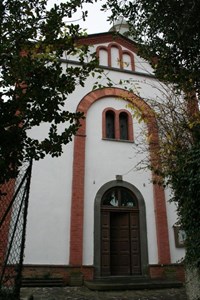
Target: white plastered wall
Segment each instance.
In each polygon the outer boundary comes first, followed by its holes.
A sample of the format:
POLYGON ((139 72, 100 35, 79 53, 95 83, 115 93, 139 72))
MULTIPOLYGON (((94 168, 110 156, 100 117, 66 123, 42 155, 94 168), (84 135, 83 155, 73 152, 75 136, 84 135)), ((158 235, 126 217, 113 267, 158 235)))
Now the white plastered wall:
MULTIPOLYGON (((25 257, 24 264, 69 264, 69 248, 70 226, 71 198, 72 167, 73 147, 73 143, 68 143, 64 148, 64 152, 60 158, 52 158, 48 156, 44 159, 33 163, 29 204, 26 240, 25 257)), ((41 137, 46 129, 44 125, 32 130, 31 135, 34 136, 41 137)))
MULTIPOLYGON (((134 57, 135 71, 140 73, 147 74, 153 74, 153 69, 149 63, 146 60, 134 53, 133 52, 134 57)), ((111 49, 111 64, 113 68, 120 68, 119 52, 117 48, 113 47, 111 49)), ((99 56, 100 61, 100 65, 108 67, 108 52, 104 50, 100 50, 100 58, 99 56)), ((130 56, 126 54, 124 55, 123 56, 123 69, 126 70, 130 71, 131 70, 130 65, 130 56)), ((94 46, 90 46, 89 49, 91 54, 95 52, 98 46, 102 46, 106 47, 110 44, 108 43, 100 43, 102 44, 97 44, 94 46)), ((67 55, 65 51, 63 54, 63 59, 65 59, 73 61, 73 60, 78 62, 78 58, 74 55, 67 55)), ((122 50, 127 50, 127 48, 123 46, 119 45, 122 47, 122 50)), ((85 62, 86 62, 90 59, 86 57, 85 62)))
POLYGON ((177 248, 175 244, 174 228, 173 227, 178 220, 177 214, 176 211, 176 205, 175 203, 170 201, 171 197, 172 199, 172 194, 169 188, 165 190, 166 201, 167 213, 168 224, 168 228, 170 247, 171 259, 172 263, 177 263, 181 262, 185 255, 185 248, 177 248))
MULTIPOLYGON (((128 142, 122 142, 102 140, 102 111, 107 107, 112 107, 118 110, 121 109, 125 109, 126 102, 122 100, 118 100, 113 97, 108 97, 94 103, 90 108, 87 115, 86 138, 86 159, 85 182, 84 224, 84 242, 83 263, 86 265, 93 265, 94 224, 94 200, 97 192, 101 186, 110 181, 115 179, 115 175, 123 175, 123 180, 132 184, 137 187, 145 199, 147 222, 148 248, 150 263, 157 263, 157 247, 154 210, 152 184, 150 183, 151 173, 148 171, 138 171, 134 168, 142 156, 136 155, 133 144, 128 142)), ((136 138, 140 133, 139 125, 134 119, 134 134, 136 138)))
MULTIPOLYGON (((60 158, 53 158, 47 157, 42 161, 34 163, 31 186, 25 255, 25 264, 69 264, 71 194, 73 153, 73 142, 64 147, 64 152, 60 158)), ((157 247, 152 186, 150 182, 151 174, 149 171, 136 171, 130 169, 139 161, 135 154, 133 144, 124 142, 106 141, 102 139, 102 112, 104 108, 111 107, 118 109, 125 108, 125 101, 110 97, 95 102, 90 108, 87 115, 86 142, 85 196, 84 211, 84 243, 83 264, 88 265, 93 264, 94 200, 97 192, 102 185, 109 181, 114 180, 116 175, 123 175, 123 180, 129 182, 134 185, 139 189, 145 200, 146 208, 148 241, 149 263, 157 263, 157 247)), ((155 98, 159 93, 157 87, 160 88, 159 83, 152 78, 147 78, 133 74, 110 71, 107 74, 113 81, 116 87, 124 88, 117 84, 121 78, 128 80, 131 77, 130 87, 138 91, 140 96, 148 102, 148 98, 155 98)), ((84 87, 77 87, 73 94, 69 96, 66 102, 66 109, 74 112, 82 98, 91 91, 96 80, 95 78, 88 78, 84 87)), ((176 220, 176 214, 173 205, 167 202, 167 209, 172 262, 175 262, 183 256, 185 250, 175 248, 172 226, 176 220)), ((136 139, 140 133, 139 125, 136 120, 133 120, 134 126, 134 135, 136 139)), ((144 69, 146 62, 136 56, 135 59, 138 65, 138 72, 141 62, 144 69)), ((46 129, 42 127, 34 129, 41 136, 46 129)), ((101 78, 100 84, 106 84, 106 79, 101 78)), ((152 69, 149 67, 147 73, 152 69)))

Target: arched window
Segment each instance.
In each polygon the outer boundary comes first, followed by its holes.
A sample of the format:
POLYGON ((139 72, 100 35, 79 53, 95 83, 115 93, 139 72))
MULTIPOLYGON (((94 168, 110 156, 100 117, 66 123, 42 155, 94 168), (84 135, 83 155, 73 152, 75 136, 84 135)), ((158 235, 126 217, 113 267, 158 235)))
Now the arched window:
POLYGON ((125 188, 121 187, 115 187, 110 189, 103 195, 102 202, 102 206, 104 207, 108 206, 126 208, 137 208, 138 206, 137 199, 135 195, 129 190, 125 188))
POLYGON ((128 49, 124 49, 123 51, 122 47, 118 44, 114 42, 108 44, 108 46, 98 46, 96 49, 97 56, 99 59, 99 64, 104 66, 108 66, 110 68, 115 68, 132 71, 135 71, 134 56, 133 52, 129 51, 128 49))
POLYGON ((104 109, 102 115, 102 133, 103 139, 106 139, 118 141, 126 141, 133 142, 133 124, 132 117, 130 112, 126 110, 116 110, 111 107, 107 107, 109 108, 104 109))
POLYGON ((127 113, 123 112, 121 114, 120 112, 119 119, 120 135, 120 139, 123 140, 128 140, 128 117, 127 113))
POLYGON ((113 111, 107 111, 106 114, 106 138, 109 138, 114 139, 115 137, 115 115, 113 111))

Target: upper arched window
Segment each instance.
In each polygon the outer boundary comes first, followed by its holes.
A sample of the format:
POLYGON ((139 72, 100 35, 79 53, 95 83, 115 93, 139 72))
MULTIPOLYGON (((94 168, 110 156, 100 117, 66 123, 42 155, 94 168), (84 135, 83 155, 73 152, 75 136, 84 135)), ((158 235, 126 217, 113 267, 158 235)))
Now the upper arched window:
POLYGON ((115 137, 115 115, 113 111, 107 111, 106 114, 106 138, 109 138, 114 139, 115 137))
POLYGON ((135 71, 134 56, 133 52, 132 52, 127 49, 122 48, 122 46, 117 43, 113 42, 109 43, 106 47, 105 45, 101 45, 96 48, 97 57, 99 58, 99 64, 103 66, 108 66, 106 67, 124 70, 135 71))
POLYGON ((108 108, 103 111, 103 113, 102 120, 103 118, 102 124, 103 138, 105 139, 109 139, 127 141, 133 141, 133 125, 131 113, 125 110, 116 110, 112 108, 108 108))
POLYGON ((119 119, 120 135, 120 139, 123 140, 128 140, 128 117, 127 113, 123 112, 119 114, 119 119))
POLYGON ((102 206, 104 207, 108 206, 125 208, 129 207, 130 208, 138 208, 138 204, 136 196, 129 190, 127 188, 121 187, 115 187, 110 189, 106 192, 105 193, 102 198, 102 206))

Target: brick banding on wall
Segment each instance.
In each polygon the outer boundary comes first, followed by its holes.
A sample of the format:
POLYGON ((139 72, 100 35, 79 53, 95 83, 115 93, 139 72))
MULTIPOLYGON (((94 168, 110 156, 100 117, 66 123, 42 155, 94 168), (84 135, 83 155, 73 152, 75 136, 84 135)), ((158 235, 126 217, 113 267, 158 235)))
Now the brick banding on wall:
MULTIPOLYGON (((72 190, 71 222, 70 251, 70 264, 73 266, 82 266, 83 238, 83 226, 84 204, 84 188, 85 166, 85 147, 86 125, 86 118, 82 122, 82 126, 79 130, 75 138, 74 147, 73 175, 72 190)), ((155 117, 152 110, 145 101, 132 93, 119 88, 105 88, 103 89, 95 90, 86 95, 80 102, 76 110, 83 112, 86 117, 89 109, 92 104, 106 97, 110 97, 111 96, 120 98, 131 103, 141 111, 147 123, 148 133, 151 137, 151 141, 149 145, 151 163, 154 167, 159 165, 159 158, 158 151, 159 147, 158 134, 155 117)), ((158 263, 163 264, 170 264, 170 254, 168 230, 166 206, 164 190, 160 185, 154 183, 153 188, 157 236, 158 258, 158 263)), ((153 180, 157 179, 152 173, 153 180)))

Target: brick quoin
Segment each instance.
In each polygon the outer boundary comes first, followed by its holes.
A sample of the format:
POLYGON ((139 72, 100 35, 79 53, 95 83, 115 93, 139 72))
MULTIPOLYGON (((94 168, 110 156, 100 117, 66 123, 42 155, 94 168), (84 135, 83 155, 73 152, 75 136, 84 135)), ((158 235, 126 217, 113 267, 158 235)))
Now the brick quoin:
MULTIPOLYGON (((143 114, 144 119, 146 119, 148 128, 148 132, 151 137, 151 141, 149 145, 151 163, 155 167, 160 165, 158 153, 159 142, 158 141, 158 132, 154 115, 151 109, 146 102, 134 94, 119 88, 106 88, 94 91, 93 91, 86 95, 80 102, 77 108, 77 111, 84 112, 85 118, 82 122, 82 126, 75 137, 74 146, 72 194, 71 219, 70 244, 70 265, 75 266, 77 265, 82 266, 83 238, 83 226, 84 204, 84 187, 85 165, 85 144, 87 112, 92 104, 108 96, 115 96, 131 103, 139 109, 143 114)), ((170 253, 169 242, 166 207, 164 189, 157 184, 153 185, 154 198, 154 202, 156 221, 158 256, 159 264, 170 263, 170 253)), ((152 173, 153 180, 157 179, 152 173)))
POLYGON ((74 145, 74 161, 73 170, 72 193, 71 219, 70 255, 70 265, 82 265, 82 256, 83 234, 83 208, 84 200, 83 202, 84 194, 84 182, 85 160, 85 136, 81 135, 80 136, 79 132, 75 138, 74 145))
MULTIPOLYGON (((159 184, 160 178, 152 172, 152 178, 154 182, 158 182, 153 185, 154 205, 155 209, 156 227, 157 234, 158 256, 158 264, 168 264, 171 262, 170 251, 169 241, 168 228, 167 218, 166 205, 165 195, 163 187, 159 184)), ((159 144, 158 131, 156 121, 154 117, 150 115, 145 117, 148 119, 148 124, 147 122, 149 136, 151 136, 151 140, 149 145, 151 164, 154 169, 159 169, 161 164, 160 162, 160 158, 158 153, 159 149, 159 144)))
POLYGON ((164 191, 162 187, 156 184, 153 186, 154 196, 154 200, 156 211, 155 215, 156 217, 157 240, 158 246, 158 255, 159 259, 158 263, 163 264, 165 264, 170 263, 171 259, 170 258, 170 253, 168 237, 168 227, 166 215, 166 208, 164 191))

